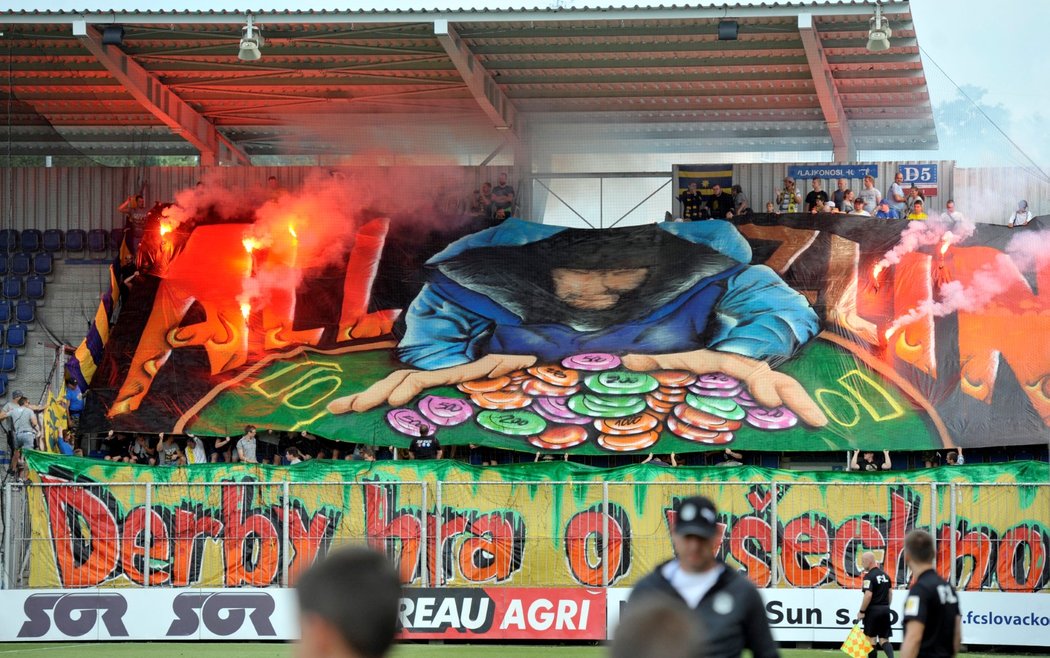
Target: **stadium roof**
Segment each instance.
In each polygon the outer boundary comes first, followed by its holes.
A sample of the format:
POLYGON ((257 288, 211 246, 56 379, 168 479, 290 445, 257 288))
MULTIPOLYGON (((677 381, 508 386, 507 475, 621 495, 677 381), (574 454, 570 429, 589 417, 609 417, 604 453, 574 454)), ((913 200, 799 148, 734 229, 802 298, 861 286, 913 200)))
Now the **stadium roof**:
POLYGON ((396 142, 405 127, 437 129, 464 151, 488 152, 494 137, 505 140, 541 132, 553 142, 589 143, 609 152, 835 151, 837 160, 851 159, 856 150, 936 149, 937 141, 924 71, 908 1, 883 2, 893 32, 890 50, 870 52, 865 48, 874 2, 765 3, 760 5, 437 9, 336 11, 323 9, 192 11, 14 10, 0 13, 0 50, 7 57, 11 153, 60 154, 63 148, 86 154, 203 154, 203 161, 239 161, 250 155, 327 153, 347 156, 377 144, 334 135, 367 129, 396 142), (238 60, 239 38, 249 12, 266 37, 260 61, 238 60), (101 31, 112 24, 124 26, 122 46, 102 45, 101 31), (718 40, 721 19, 739 23, 737 40, 718 40))

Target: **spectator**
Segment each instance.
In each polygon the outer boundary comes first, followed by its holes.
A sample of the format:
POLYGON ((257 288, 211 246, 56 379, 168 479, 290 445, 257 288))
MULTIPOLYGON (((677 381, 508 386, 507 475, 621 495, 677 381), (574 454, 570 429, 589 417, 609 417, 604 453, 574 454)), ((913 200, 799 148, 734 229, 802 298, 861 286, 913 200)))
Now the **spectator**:
POLYGON ((861 198, 857 198, 853 200, 853 208, 849 214, 864 216, 870 217, 871 215, 866 209, 865 201, 861 198))
POLYGON ((414 439, 410 445, 409 452, 412 459, 420 460, 443 459, 443 451, 438 440, 433 434, 432 428, 426 425, 420 425, 419 430, 419 436, 414 439))
POLYGON ((922 199, 918 199, 912 202, 912 210, 905 219, 912 220, 927 220, 928 216, 924 211, 924 205, 922 199))
POLYGON ((736 452, 729 448, 726 448, 724 452, 719 455, 716 459, 716 465, 721 466, 739 466, 743 465, 743 457, 742 453, 736 452))
POLYGON ((253 425, 247 425, 245 428, 245 433, 236 445, 238 460, 242 463, 257 464, 256 447, 256 438, 257 428, 253 425))
POLYGON ((351 459, 355 461, 365 461, 372 462, 376 461, 376 455, 375 450, 370 446, 360 445, 355 448, 352 454, 351 459))
POLYGON ((157 464, 160 466, 176 466, 185 464, 185 459, 173 437, 161 432, 158 436, 158 442, 156 448, 157 456, 157 464))
POLYGON ((954 223, 957 223, 965 220, 964 216, 961 212, 956 210, 955 204, 953 200, 949 199, 946 204, 945 209, 945 214, 946 218, 954 223))
POLYGON ((712 194, 709 198, 706 203, 711 218, 716 219, 726 219, 728 214, 734 209, 734 200, 732 195, 723 191, 719 184, 715 184, 712 189, 712 194))
POLYGON ((941 466, 941 457, 938 452, 934 451, 934 452, 925 454, 923 458, 924 468, 933 468, 941 466))
POLYGON ((144 197, 141 193, 127 197, 118 207, 118 211, 124 215, 127 222, 134 226, 143 227, 145 222, 147 211, 144 197))
POLYGON ((12 398, 17 403, 15 407, 6 412, 6 417, 10 418, 13 426, 15 450, 10 461, 16 464, 20 474, 23 478, 25 474, 23 466, 22 454, 24 450, 37 448, 37 440, 40 435, 40 427, 37 420, 34 406, 28 404, 28 398, 20 391, 16 391, 12 398))
POLYGON ((681 215, 684 221, 696 221, 701 219, 701 212, 703 205, 703 199, 699 192, 696 182, 690 182, 686 191, 682 193, 678 196, 678 201, 682 203, 682 211, 681 215))
POLYGON ((1013 228, 1016 226, 1023 226, 1027 224, 1032 220, 1033 216, 1032 212, 1029 209, 1028 203, 1025 199, 1018 202, 1017 209, 1010 217, 1008 220, 1008 227, 1013 228))
POLYGON ((806 209, 811 212, 821 212, 815 209, 819 203, 823 207, 829 199, 827 192, 822 190, 822 182, 819 178, 814 178, 811 183, 812 189, 807 195, 805 199, 806 209))
POLYGON ((487 218, 491 218, 492 208, 492 186, 490 182, 483 182, 476 204, 476 214, 487 218))
POLYGON ((498 177, 498 185, 492 189, 492 208, 493 218, 497 220, 503 220, 513 215, 515 203, 515 190, 508 182, 508 178, 506 172, 501 172, 498 177))
POLYGON ((668 457, 666 461, 653 453, 649 453, 649 455, 640 463, 645 464, 647 463, 655 466, 668 467, 677 467, 678 465, 675 455, 675 453, 671 453, 668 457))
POLYGON ((831 199, 835 204, 835 206, 842 209, 845 198, 845 194, 848 189, 848 180, 844 178, 837 179, 837 189, 832 194, 831 199))
POLYGON ((881 192, 874 187, 874 178, 870 175, 864 177, 862 188, 857 196, 864 204, 863 208, 867 215, 871 216, 882 199, 881 192))
POLYGON ((826 203, 823 199, 817 198, 815 202, 809 211, 813 214, 826 213, 828 211, 824 204, 826 203))
POLYGON ((884 219, 899 219, 900 217, 899 213, 892 207, 887 199, 882 199, 879 203, 878 208, 874 216, 874 217, 884 219))
POLYGON ((909 189, 908 189, 905 203, 908 210, 913 209, 915 200, 921 200, 924 204, 925 200, 924 197, 920 189, 913 183, 909 189))
POLYGON ((961 465, 965 465, 965 459, 963 455, 963 450, 959 446, 956 450, 948 452, 946 456, 946 464, 950 466, 961 465))
POLYGON ((185 462, 188 464, 203 464, 208 463, 208 456, 203 441, 198 437, 192 434, 187 434, 188 438, 185 453, 185 462))
POLYGON ((267 180, 267 193, 270 200, 276 200, 283 194, 284 190, 282 189, 276 176, 269 176, 267 180))
POLYGON ((890 208, 896 211, 899 217, 906 213, 907 205, 907 201, 903 187, 903 174, 898 171, 895 175, 894 182, 890 187, 888 193, 890 208))
POLYGON ((232 455, 232 447, 230 446, 232 439, 229 435, 221 439, 216 439, 214 443, 214 448, 209 456, 211 463, 218 463, 221 456, 224 462, 229 463, 233 462, 232 455))
POLYGON ((777 207, 781 213, 796 213, 802 205, 803 201, 801 194, 796 191, 794 178, 789 177, 783 178, 784 190, 776 190, 776 195, 777 207))
POLYGON ((303 462, 302 453, 294 446, 290 446, 285 449, 284 456, 286 461, 289 465, 293 465, 303 462))
POLYGON ((70 428, 74 428, 78 427, 80 415, 84 407, 84 396, 75 379, 71 378, 66 378, 65 383, 65 405, 67 409, 68 417, 68 424, 70 428))
POLYGON ((750 206, 748 197, 744 194, 741 185, 733 185, 731 189, 733 196, 733 215, 736 216, 749 215, 753 212, 750 206))
POLYGON ((102 446, 103 459, 108 461, 123 462, 129 461, 128 456, 130 446, 133 442, 132 438, 122 434, 116 434, 111 429, 103 439, 102 446))
POLYGON ((883 458, 880 462, 875 460, 875 453, 872 451, 865 451, 861 459, 861 452, 859 449, 854 452, 850 465, 850 470, 859 471, 867 471, 872 472, 882 470, 889 470, 892 466, 890 455, 888 450, 883 451, 883 458))
POLYGON ((841 213, 841 209, 837 208, 835 202, 829 200, 824 206, 824 212, 833 214, 837 214, 841 213))
POLYGON ((779 214, 773 202, 767 200, 765 208, 766 214, 775 215, 779 214))
POLYGON ((127 462, 140 465, 148 465, 152 466, 157 464, 156 452, 149 443, 144 435, 138 434, 130 444, 127 451, 127 462))

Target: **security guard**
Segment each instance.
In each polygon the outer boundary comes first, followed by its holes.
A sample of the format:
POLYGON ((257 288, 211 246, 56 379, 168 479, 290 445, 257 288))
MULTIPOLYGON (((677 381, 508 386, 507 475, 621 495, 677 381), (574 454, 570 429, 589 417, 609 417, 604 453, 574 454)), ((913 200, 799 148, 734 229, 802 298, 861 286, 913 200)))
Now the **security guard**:
POLYGON ((857 617, 863 621, 863 630, 873 647, 868 658, 875 658, 880 645, 888 658, 894 658, 894 651, 890 641, 891 627, 891 615, 890 606, 892 599, 892 588, 890 579, 884 571, 879 568, 872 552, 864 552, 861 556, 861 564, 865 571, 862 585, 863 597, 857 617))
POLYGON ((706 633, 707 639, 704 655, 708 658, 738 658, 746 647, 757 658, 777 658, 779 654, 770 630, 763 602, 756 588, 748 579, 716 558, 718 528, 716 507, 706 497, 690 497, 681 502, 674 525, 672 539, 676 557, 660 566, 636 585, 628 601, 627 611, 639 601, 662 594, 685 602, 706 633))
POLYGON ((912 573, 913 583, 905 603, 903 616, 905 633, 901 649, 902 658, 951 658, 957 655, 961 644, 961 617, 957 594, 954 588, 939 576, 934 568, 935 550, 932 536, 925 531, 915 530, 906 535, 904 550, 906 562, 912 573))

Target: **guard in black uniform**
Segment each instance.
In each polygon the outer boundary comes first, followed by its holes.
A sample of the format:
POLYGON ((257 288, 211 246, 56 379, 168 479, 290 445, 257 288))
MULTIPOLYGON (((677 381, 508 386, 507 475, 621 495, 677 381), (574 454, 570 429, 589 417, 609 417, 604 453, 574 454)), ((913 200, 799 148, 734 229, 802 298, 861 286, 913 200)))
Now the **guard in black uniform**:
POLYGON ((956 590, 938 575, 934 567, 935 553, 933 538, 926 531, 916 530, 907 535, 904 548, 905 558, 913 576, 913 583, 905 603, 903 615, 905 634, 901 649, 903 658, 951 658, 957 655, 961 642, 961 616, 956 590))
POLYGON ((857 617, 863 621, 863 630, 873 647, 868 658, 875 658, 880 646, 888 658, 894 658, 894 651, 890 641, 891 627, 891 617, 890 606, 892 599, 892 582, 884 571, 879 568, 872 552, 864 552, 861 557, 861 564, 865 571, 862 587, 863 597, 857 617))

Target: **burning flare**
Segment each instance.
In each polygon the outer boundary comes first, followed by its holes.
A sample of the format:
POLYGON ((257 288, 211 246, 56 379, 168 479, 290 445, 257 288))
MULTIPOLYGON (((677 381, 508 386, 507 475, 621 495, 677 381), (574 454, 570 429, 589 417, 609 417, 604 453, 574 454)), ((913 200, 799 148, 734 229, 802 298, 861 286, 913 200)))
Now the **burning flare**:
POLYGON ((240 310, 243 318, 247 321, 251 312, 251 304, 247 302, 240 303, 240 310))
POLYGON ((951 231, 946 231, 942 237, 942 240, 939 252, 943 257, 951 245, 955 237, 951 231))
POLYGON ((172 231, 171 225, 167 223, 161 223, 159 227, 159 233, 162 237, 172 231))
POLYGON ((298 238, 297 234, 295 230, 294 225, 290 224, 288 226, 288 231, 292 238, 297 240, 298 238))
POLYGON ((247 237, 242 240, 242 244, 245 250, 250 255, 259 245, 258 241, 251 237, 247 237))

